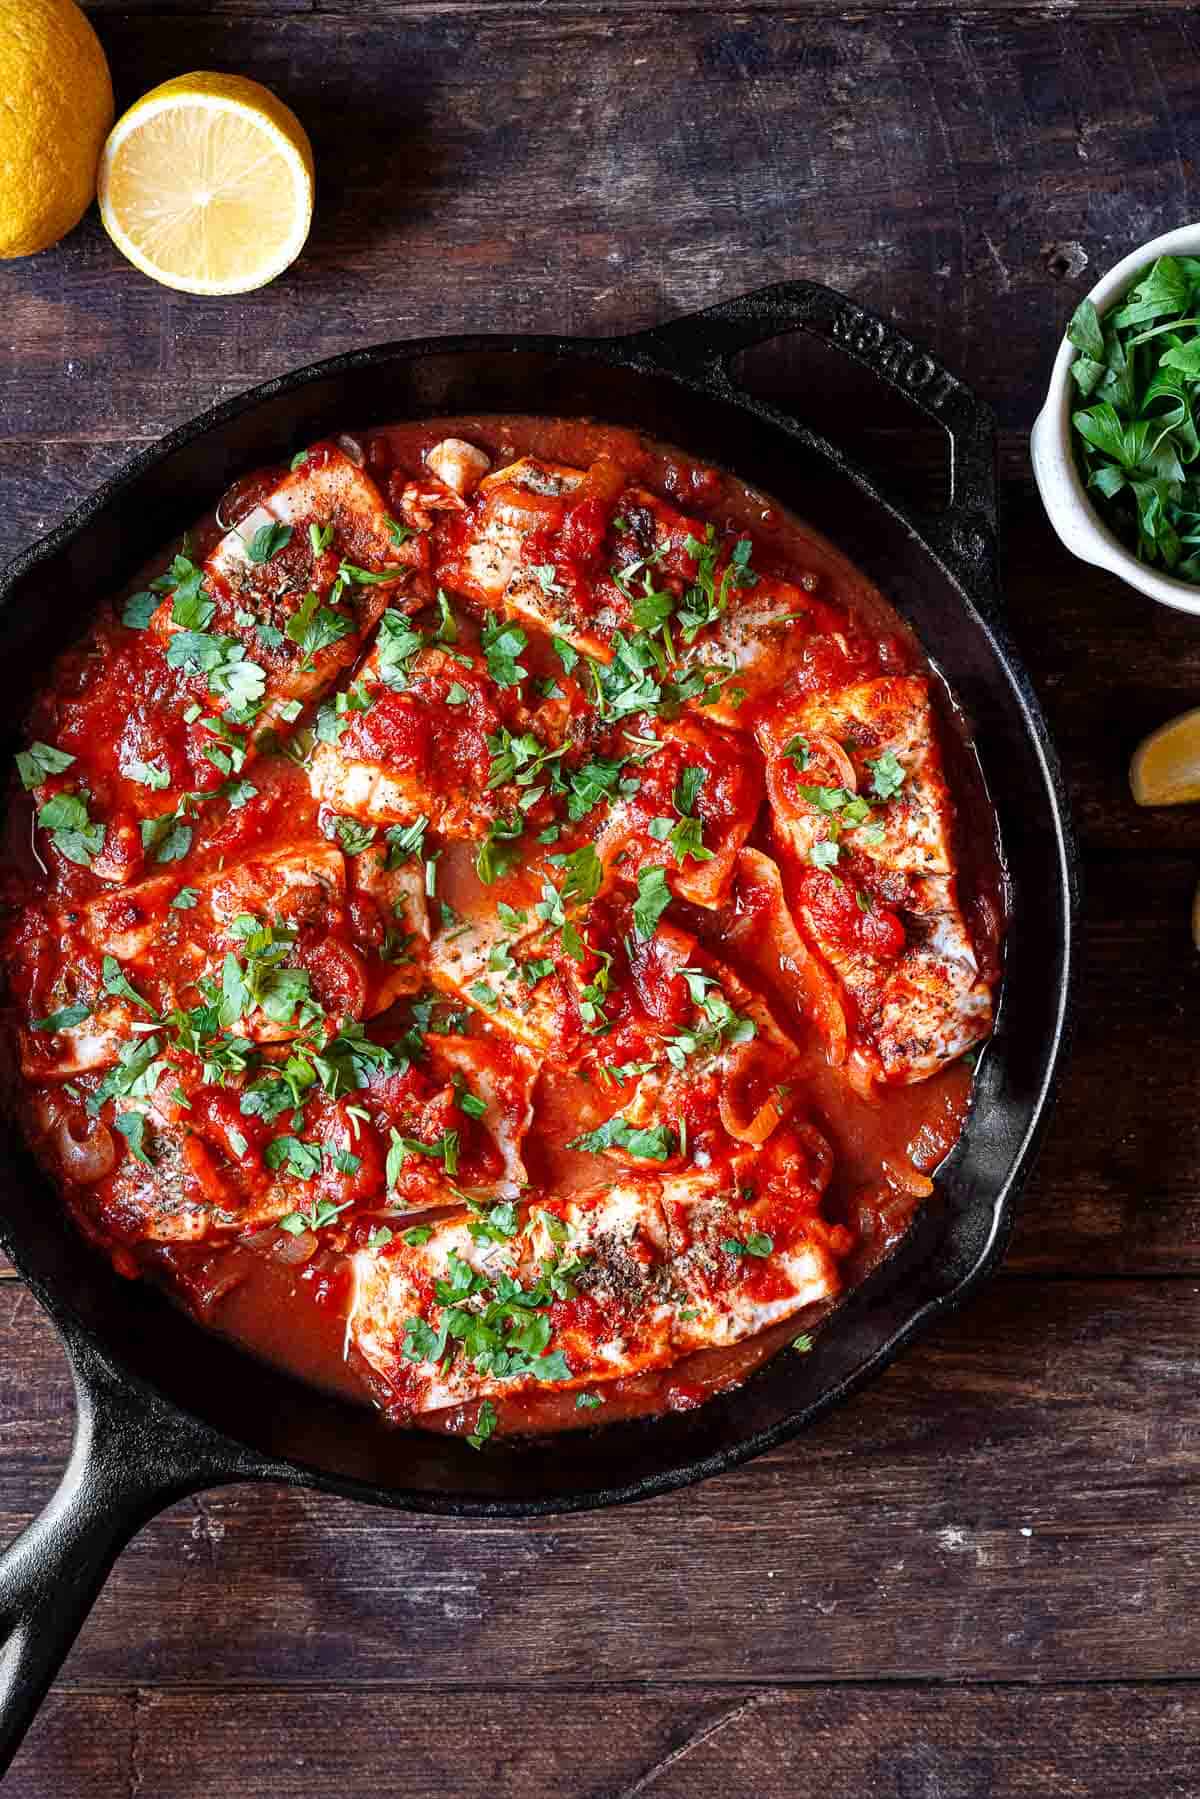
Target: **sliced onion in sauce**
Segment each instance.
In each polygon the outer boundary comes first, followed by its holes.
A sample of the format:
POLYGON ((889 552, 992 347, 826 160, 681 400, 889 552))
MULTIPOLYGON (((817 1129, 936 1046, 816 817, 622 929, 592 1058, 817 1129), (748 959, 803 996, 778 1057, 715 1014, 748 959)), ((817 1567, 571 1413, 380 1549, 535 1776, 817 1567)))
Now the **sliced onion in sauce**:
POLYGON ((87 1120, 86 1135, 76 1136, 71 1118, 64 1118, 59 1122, 55 1134, 56 1147, 62 1165, 69 1178, 83 1185, 94 1184, 107 1176, 115 1166, 116 1152, 113 1137, 107 1126, 101 1120, 87 1120))
POLYGON ((838 778, 837 784, 853 793, 857 791, 858 777, 851 759, 840 743, 830 736, 822 734, 810 734, 807 739, 812 760, 821 760, 831 765, 838 778))
POLYGON ((339 433, 334 440, 346 456, 360 468, 364 466, 366 460, 364 447, 360 439, 350 433, 339 433))
POLYGON ((885 1176, 890 1185, 899 1192, 920 1198, 928 1197, 934 1190, 934 1182, 915 1168, 904 1156, 883 1157, 882 1165, 885 1176))
POLYGON ((288 1266, 297 1266, 309 1261, 318 1249, 318 1239, 312 1231, 304 1230, 296 1234, 277 1232, 272 1248, 272 1253, 276 1260, 288 1266))

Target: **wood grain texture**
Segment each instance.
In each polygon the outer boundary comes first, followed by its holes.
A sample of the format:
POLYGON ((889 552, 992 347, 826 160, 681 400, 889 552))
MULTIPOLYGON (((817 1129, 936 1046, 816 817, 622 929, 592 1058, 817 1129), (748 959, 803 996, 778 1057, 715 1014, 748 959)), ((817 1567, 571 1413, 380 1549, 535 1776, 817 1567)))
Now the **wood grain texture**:
MULTIPOLYGON (((1191 11, 1144 10, 1127 19, 1022 11, 967 22, 921 13, 840 21, 807 13, 683 13, 663 32, 650 14, 620 19, 550 12, 437 17, 285 13, 247 26, 236 60, 294 104, 313 135, 319 172, 318 210, 308 252, 277 284, 234 305, 167 293, 126 267, 92 216, 56 253, 0 268, 0 297, 9 341, 21 345, 6 393, 4 437, 152 436, 222 396, 295 364, 360 343, 439 331, 489 328, 624 331, 791 274, 813 274, 903 320, 997 406, 1007 426, 1027 428, 1042 370, 1076 295, 1073 279, 1195 213, 1190 143, 1175 122, 1195 117, 1200 86, 1200 19, 1191 11)), ((231 47, 228 16, 118 12, 100 20, 121 104, 180 68, 228 65, 231 47)))
POLYGON ((622 1799, 695 1799, 718 1793, 783 1799, 818 1792, 835 1799, 887 1794, 955 1799, 1071 1799, 1098 1790, 1089 1783, 1102 1754, 1105 1799, 1174 1799, 1191 1792, 1200 1700, 1193 1689, 933 1690, 901 1685, 882 1690, 729 1688, 567 1690, 554 1705, 533 1706, 519 1693, 474 1690, 451 1695, 319 1688, 311 1691, 74 1693, 52 1697, 5 1789, 15 1799, 39 1799, 55 1777, 72 1799, 108 1799, 115 1793, 171 1794, 173 1799, 210 1799, 218 1766, 222 1787, 244 1799, 341 1799, 348 1789, 410 1799, 434 1793, 449 1799, 622 1799))
MULTIPOLYGON (((627 1511, 523 1524, 402 1518, 301 1491, 230 1489, 171 1507, 124 1554, 5 1790, 20 1799, 293 1795, 583 1796, 962 1799, 1195 1792, 1196 1348, 1200 1335, 1200 1133, 1194 1101, 1200 1006, 1186 914, 1200 863, 1200 811, 1138 812, 1124 783, 1132 745, 1200 692, 1200 629, 1070 559, 1048 530, 1029 477, 1026 443, 1055 344, 1082 290, 1132 245, 1195 216, 1200 18, 1188 1, 862 0, 855 6, 638 0, 92 0, 121 103, 186 67, 236 68, 270 83, 301 112, 318 154, 318 215, 305 257, 270 290, 235 301, 195 300, 153 286, 120 260, 93 215, 54 253, 0 266, 0 560, 49 528, 143 444, 215 401, 286 369, 365 342, 462 330, 620 333, 785 277, 819 278, 892 317, 994 404, 1000 419, 1006 609, 1061 749, 1086 856, 1082 1002, 1074 1057, 1004 1273, 968 1308, 807 1437, 719 1481, 627 1511)), ((52 1327, 0 1261, 0 1538, 19 1528, 47 1499, 69 1450, 72 1388, 52 1327)), ((844 377, 814 378, 798 344, 774 344, 743 369, 921 498, 938 446, 844 377)))
MULTIPOLYGON (((1194 1425, 1200 1290, 1196 1282, 1051 1281, 1008 1277, 939 1329, 877 1383, 799 1441, 717 1481, 628 1509, 530 1522, 462 1521, 390 1515, 300 1490, 231 1488, 177 1505, 146 1527, 124 1554, 66 1666, 69 1686, 393 1684, 470 1688, 688 1682, 716 1685, 881 1678, 976 1680, 1154 1679, 1191 1671, 1200 1439, 1194 1425)), ((48 1327, 18 1288, 0 1287, 0 1531, 16 1529, 39 1503, 64 1454, 70 1413, 65 1363, 48 1327)))

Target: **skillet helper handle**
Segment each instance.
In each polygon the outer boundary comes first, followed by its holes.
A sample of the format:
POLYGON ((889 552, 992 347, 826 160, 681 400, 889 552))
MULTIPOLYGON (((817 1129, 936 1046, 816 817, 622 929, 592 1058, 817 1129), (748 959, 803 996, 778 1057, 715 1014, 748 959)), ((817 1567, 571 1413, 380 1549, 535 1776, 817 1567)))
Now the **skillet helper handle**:
MULTIPOLYGON (((903 335, 890 321, 822 284, 803 280, 777 283, 638 334, 633 341, 655 361, 681 373, 702 374, 733 397, 743 393, 728 365, 739 352, 799 329, 818 336, 872 372, 946 430, 950 452, 950 501, 943 513, 913 516, 914 522, 976 604, 987 614, 999 610, 996 556, 998 513, 995 461, 995 421, 992 411, 935 358, 903 335)), ((761 410, 782 419, 781 408, 754 399, 761 410)), ((895 511, 912 517, 912 509, 897 505, 895 511)))
POLYGON ((0 1780, 4 1775, 102 1587, 119 1552, 142 1525, 166 1505, 192 1491, 239 1477, 243 1471, 231 1462, 218 1461, 209 1442, 184 1417, 127 1389, 90 1347, 78 1341, 67 1346, 76 1387, 77 1417, 71 1456, 58 1489, 43 1512, 11 1544, 0 1559, 0 1780))

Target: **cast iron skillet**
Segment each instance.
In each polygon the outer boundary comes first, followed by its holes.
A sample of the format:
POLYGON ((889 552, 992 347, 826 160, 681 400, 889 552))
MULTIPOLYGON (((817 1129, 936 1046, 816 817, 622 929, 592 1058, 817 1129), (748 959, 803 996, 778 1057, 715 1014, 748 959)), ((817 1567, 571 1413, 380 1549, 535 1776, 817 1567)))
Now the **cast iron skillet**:
POLYGON ((372 1414, 315 1392, 206 1333, 148 1288, 119 1279, 81 1239, 10 1125, 3 1125, 0 1242, 60 1331, 74 1372, 78 1411, 73 1454, 57 1496, 0 1560, 0 1773, 7 1765, 120 1549, 152 1514, 188 1492, 248 1478, 306 1485, 401 1509, 464 1516, 526 1516, 628 1502, 715 1474, 783 1441, 885 1366, 918 1331, 959 1302, 998 1260, 1047 1109, 1067 1027, 1076 873, 1062 784, 1038 704, 1003 632, 994 575, 996 517, 991 416, 953 376, 879 318, 824 287, 803 282, 779 284, 650 331, 609 341, 493 336, 395 343, 344 355, 273 381, 204 415, 144 454, 0 575, 0 690, 15 721, 52 653, 80 631, 94 605, 205 510, 231 480, 330 431, 402 418, 484 410, 589 416, 634 426, 728 467, 812 520, 885 589, 940 664, 970 717, 1008 851, 1013 901, 1003 999, 967 1128, 909 1242, 844 1307, 808 1356, 778 1357, 741 1389, 692 1412, 557 1439, 551 1453, 496 1441, 481 1455, 457 1439, 388 1431, 372 1414), (737 386, 728 364, 740 350, 799 328, 830 341, 945 427, 952 460, 952 496, 944 513, 915 515, 891 501, 827 439, 737 386))

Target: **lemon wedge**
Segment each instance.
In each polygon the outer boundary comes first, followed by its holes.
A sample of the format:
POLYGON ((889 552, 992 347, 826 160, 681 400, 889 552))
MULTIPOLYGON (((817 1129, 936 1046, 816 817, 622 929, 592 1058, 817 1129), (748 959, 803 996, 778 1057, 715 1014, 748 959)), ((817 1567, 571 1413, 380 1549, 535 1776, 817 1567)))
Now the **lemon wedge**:
POLYGON ((108 138, 100 162, 98 189, 102 221, 116 246, 143 274, 192 295, 227 295, 254 290, 273 280, 296 259, 309 234, 313 199, 313 161, 310 140, 294 113, 264 86, 247 78, 197 71, 168 81, 143 96, 119 119, 108 138))
POLYGON ((1179 716, 1146 737, 1135 751, 1130 763, 1130 783, 1134 799, 1140 806, 1160 806, 1200 802, 1200 709, 1194 709, 1179 716))

